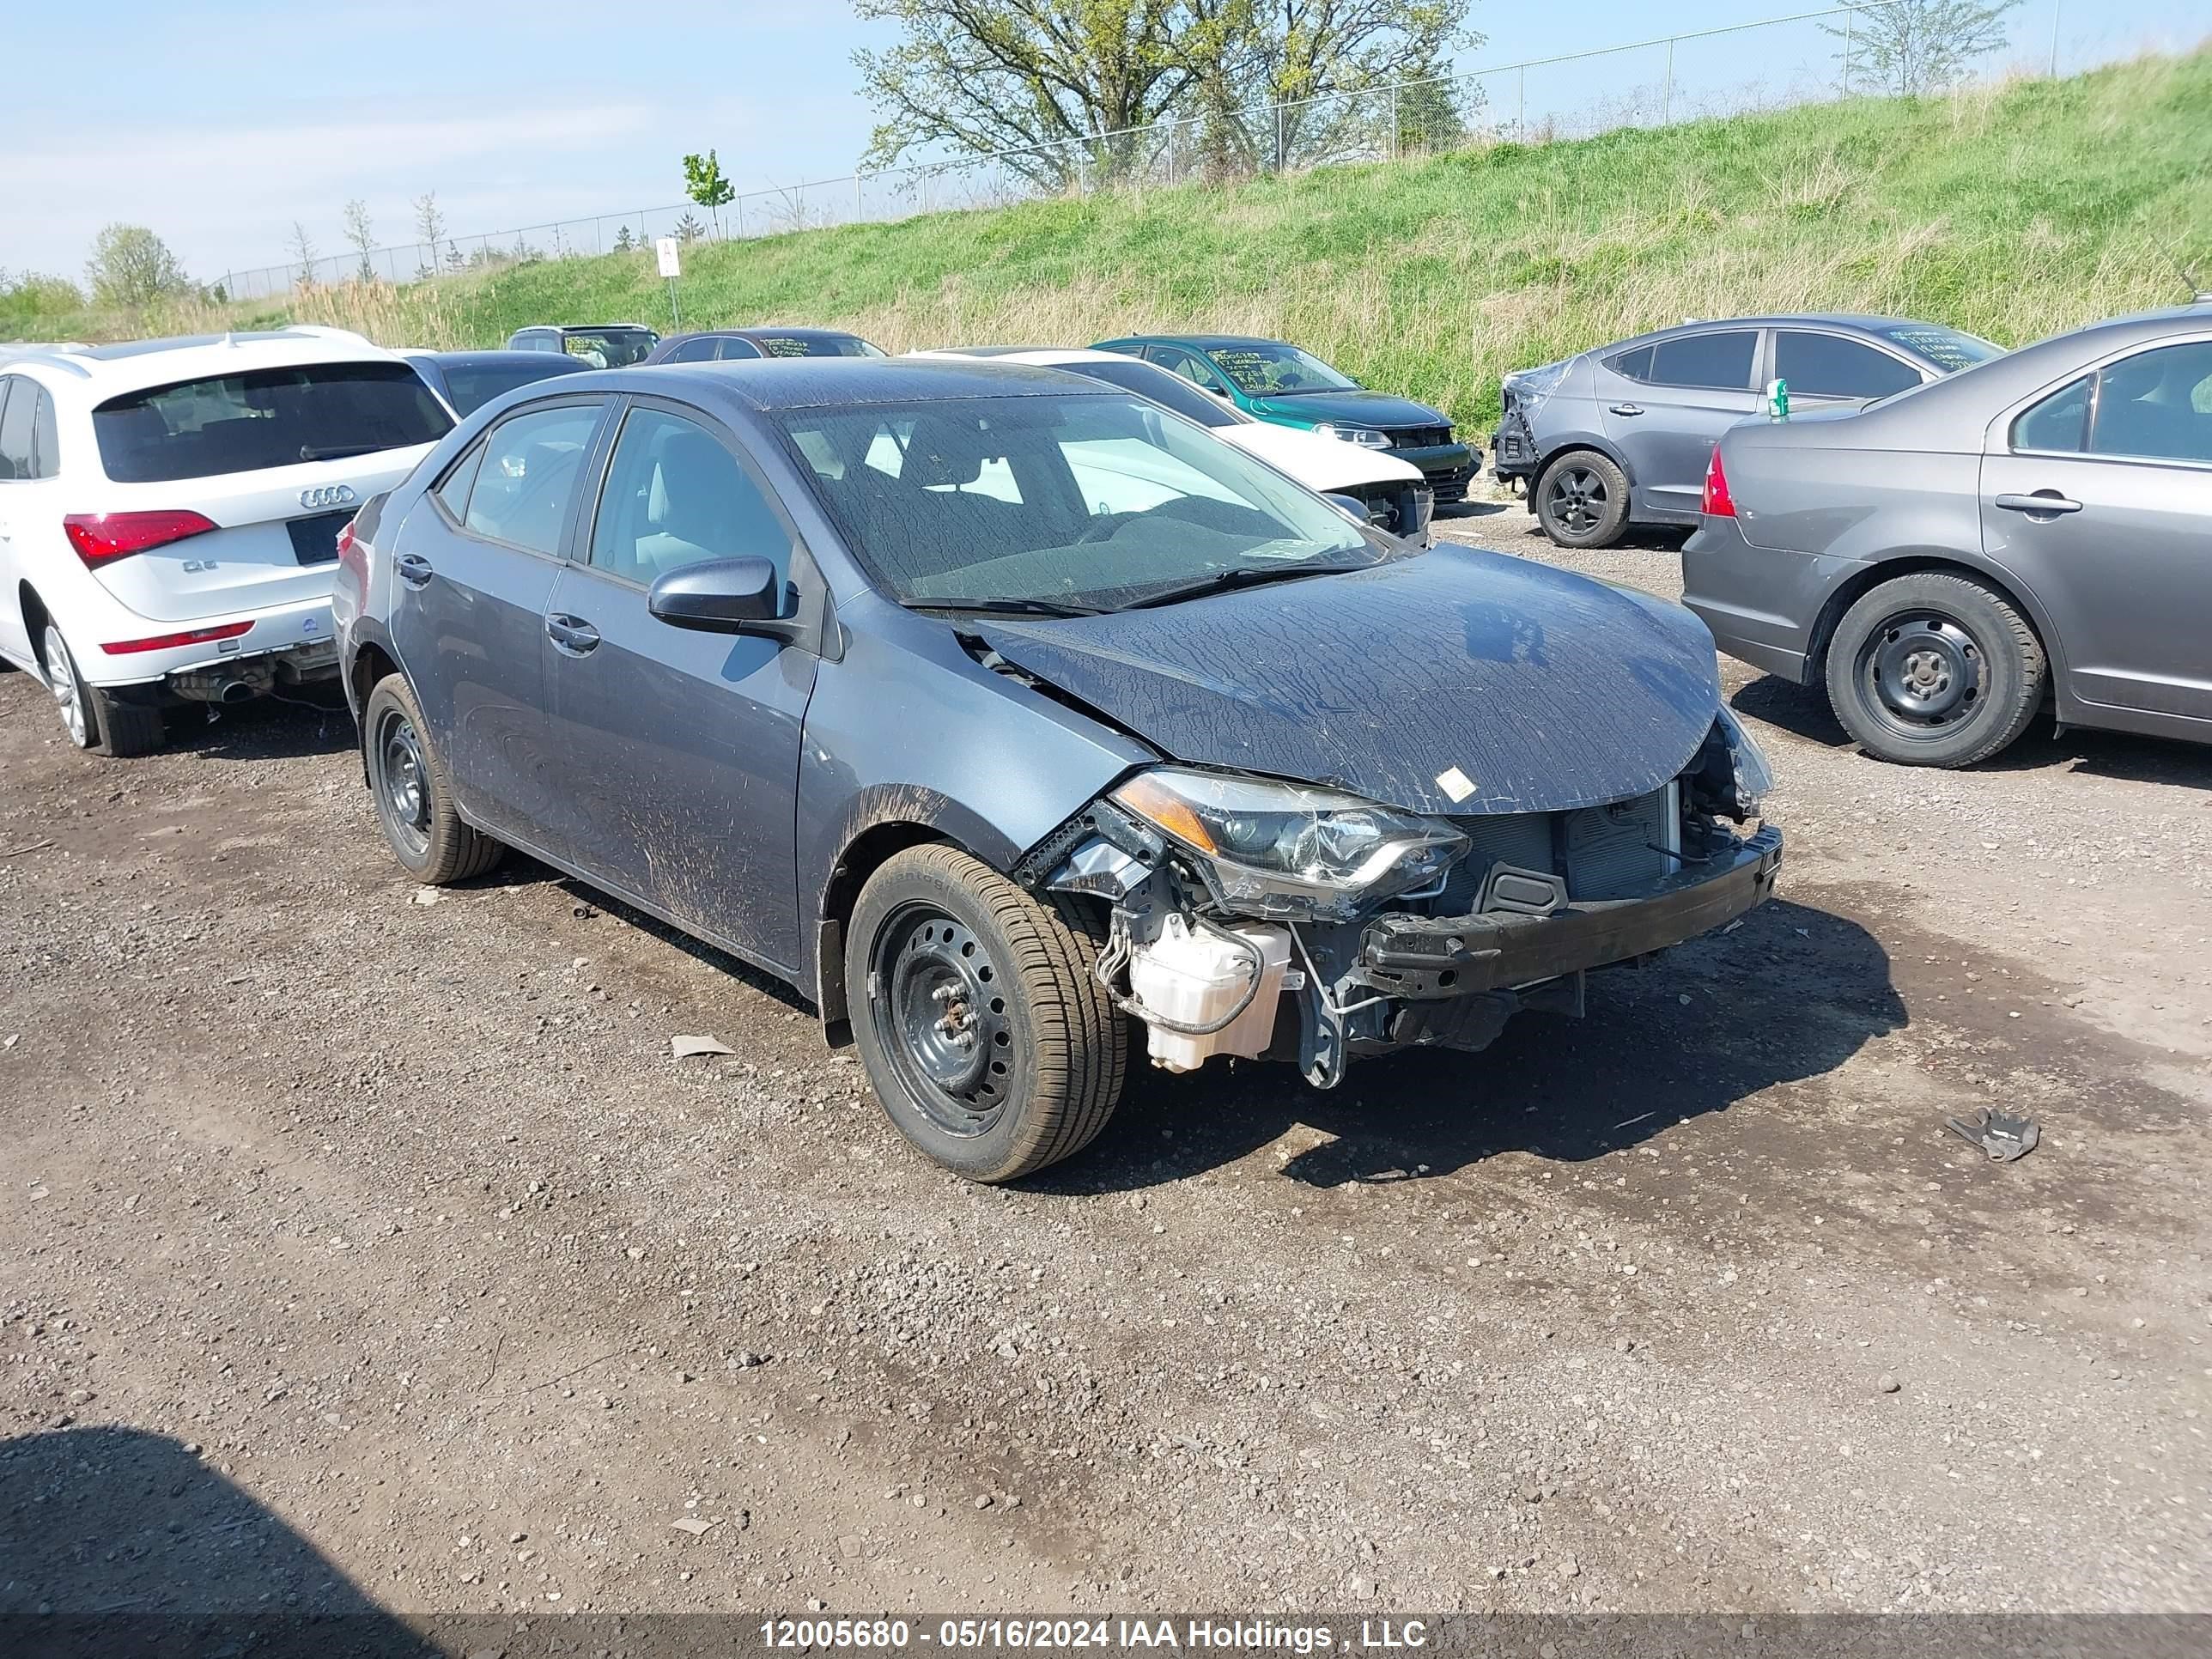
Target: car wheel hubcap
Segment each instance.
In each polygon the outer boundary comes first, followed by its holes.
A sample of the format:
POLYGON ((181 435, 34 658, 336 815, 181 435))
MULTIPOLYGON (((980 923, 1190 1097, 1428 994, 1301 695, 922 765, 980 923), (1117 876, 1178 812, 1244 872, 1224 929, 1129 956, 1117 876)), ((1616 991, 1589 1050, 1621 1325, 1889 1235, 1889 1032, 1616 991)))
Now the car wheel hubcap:
POLYGON ((50 624, 45 633, 45 648, 48 673, 48 685, 71 740, 82 748, 88 740, 87 714, 78 689, 78 683, 70 653, 58 629, 50 624))
POLYGON ((387 712, 380 723, 377 745, 380 804, 387 825, 412 856, 419 857, 428 851, 431 813, 427 759, 412 721, 396 711, 387 712))
POLYGON ((935 907, 909 907, 892 917, 879 933, 871 988, 872 1014, 878 1038, 908 1095, 935 1126, 949 1134, 967 1139, 987 1133, 1007 1104, 1016 1055, 1013 1030, 1000 972, 982 942, 963 925, 935 907))
POLYGON ((1912 736, 1929 736, 1971 718, 1984 702, 1986 656, 1975 637, 1954 619, 1937 614, 1913 614, 1893 618, 1872 636, 1862 661, 1862 678, 1875 708, 1893 726, 1912 736))
POLYGON ((1550 488, 1550 503, 1554 520, 1571 534, 1581 535, 1595 531, 1602 521, 1606 511, 1607 495, 1603 480, 1589 469, 1572 468, 1556 475, 1550 488))

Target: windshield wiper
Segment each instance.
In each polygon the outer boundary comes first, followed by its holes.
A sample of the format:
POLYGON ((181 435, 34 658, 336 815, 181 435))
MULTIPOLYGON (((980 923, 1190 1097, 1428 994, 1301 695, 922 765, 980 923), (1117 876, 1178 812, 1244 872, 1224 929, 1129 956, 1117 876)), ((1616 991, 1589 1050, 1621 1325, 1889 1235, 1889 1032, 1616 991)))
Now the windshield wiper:
POLYGON ((1364 565, 1327 564, 1323 565, 1301 565, 1276 568, 1231 568, 1194 581, 1152 593, 1121 608, 1129 610, 1158 607, 1233 589, 1328 574, 1342 574, 1370 567, 1364 565))
POLYGON ((384 447, 374 443, 320 446, 302 445, 299 451, 299 457, 303 462, 345 458, 374 452, 384 447))
POLYGON ((1027 614, 1056 617, 1091 617, 1106 613, 1099 607, 1077 605, 1036 599, 1002 597, 995 598, 919 598, 901 602, 907 608, 915 610, 937 610, 968 612, 1027 614))

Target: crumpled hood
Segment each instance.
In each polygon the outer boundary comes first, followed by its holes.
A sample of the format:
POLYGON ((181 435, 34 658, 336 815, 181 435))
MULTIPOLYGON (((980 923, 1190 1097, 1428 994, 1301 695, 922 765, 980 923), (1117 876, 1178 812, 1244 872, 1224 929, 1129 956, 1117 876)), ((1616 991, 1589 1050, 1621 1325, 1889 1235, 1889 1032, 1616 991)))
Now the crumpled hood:
POLYGON ((1434 409, 1396 396, 1362 390, 1343 392, 1283 394, 1253 400, 1252 410, 1256 414, 1318 423, 1327 422, 1382 428, 1395 428, 1452 425, 1449 416, 1434 409))
POLYGON ((994 620, 974 629, 1005 659, 1096 708, 1179 761, 1326 784, 1410 811, 1444 815, 1565 810, 1644 794, 1672 780, 1692 757, 1714 721, 1720 694, 1714 645, 1705 626, 1680 607, 1522 559, 1469 550, 1442 548, 1364 571, 1268 585, 1153 609, 1067 620, 994 620), (1456 800, 1455 768, 1472 787, 1456 800))

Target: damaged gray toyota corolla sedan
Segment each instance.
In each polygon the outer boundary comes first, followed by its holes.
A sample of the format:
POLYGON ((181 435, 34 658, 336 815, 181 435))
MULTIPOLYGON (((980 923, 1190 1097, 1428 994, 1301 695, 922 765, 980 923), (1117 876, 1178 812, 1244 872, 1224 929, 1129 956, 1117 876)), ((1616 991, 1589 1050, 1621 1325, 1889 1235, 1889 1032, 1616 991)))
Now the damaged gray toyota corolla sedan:
POLYGON ((1520 1009, 1580 1013, 1585 975, 1723 924, 1771 895, 1781 839, 1756 818, 1767 768, 1720 699, 1711 636, 1680 608, 1519 559, 1396 542, 1174 415, 1093 380, 978 362, 853 360, 668 367, 568 377, 491 404, 456 430, 407 484, 368 506, 343 544, 335 605, 372 797, 393 853, 421 880, 465 879, 512 844, 808 991, 836 1042, 852 1036, 890 1120, 927 1154, 970 1178, 1006 1181, 1071 1154, 1099 1133, 1120 1096, 1135 1021, 1155 1064, 1188 1071, 1218 1055, 1285 1060, 1328 1089, 1354 1058, 1424 1044, 1477 1051, 1520 1009))

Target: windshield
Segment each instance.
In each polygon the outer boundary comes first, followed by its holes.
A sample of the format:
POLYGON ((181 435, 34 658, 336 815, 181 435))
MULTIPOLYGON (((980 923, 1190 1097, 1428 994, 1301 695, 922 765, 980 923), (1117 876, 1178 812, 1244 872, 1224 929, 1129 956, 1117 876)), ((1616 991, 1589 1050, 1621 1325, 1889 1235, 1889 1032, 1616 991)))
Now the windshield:
POLYGON ((1884 338, 1929 362, 1947 374, 2004 355, 2003 349, 1978 337, 1939 325, 1910 324, 1879 330, 1884 338))
POLYGON ((1117 359, 1112 362, 1077 361, 1049 365, 1132 392, 1198 424, 1212 428, 1249 423, 1249 418, 1215 398, 1199 391, 1183 378, 1159 367, 1133 359, 1117 359))
POLYGON ((1262 397, 1274 394, 1328 392, 1358 389, 1357 382, 1297 347, 1282 343, 1261 342, 1213 348, 1206 355, 1247 395, 1262 397))
POLYGON ((590 367, 580 360, 557 358, 547 353, 523 354, 528 361, 487 365, 462 362, 444 364, 441 368, 454 408, 464 418, 489 401, 517 387, 567 372, 580 372, 590 367))
POLYGON ((819 497, 880 589, 900 603, 1119 609, 1194 585, 1364 568, 1411 550, 1373 541, 1325 502, 1200 429, 1145 402, 1110 394, 944 399, 907 404, 789 410, 776 418, 810 471, 819 497))
POLYGON ((854 335, 830 332, 781 334, 756 331, 745 336, 766 357, 881 357, 887 356, 881 349, 854 335))
POLYGON ((658 342, 649 330, 614 328, 600 330, 570 329, 562 333, 562 350, 596 368, 621 368, 641 362, 658 342))
POLYGON ((168 482, 294 465, 434 442, 454 423, 411 366, 401 362, 331 363, 271 368, 152 388, 110 399, 94 410, 94 424, 104 472, 114 483, 168 482))

